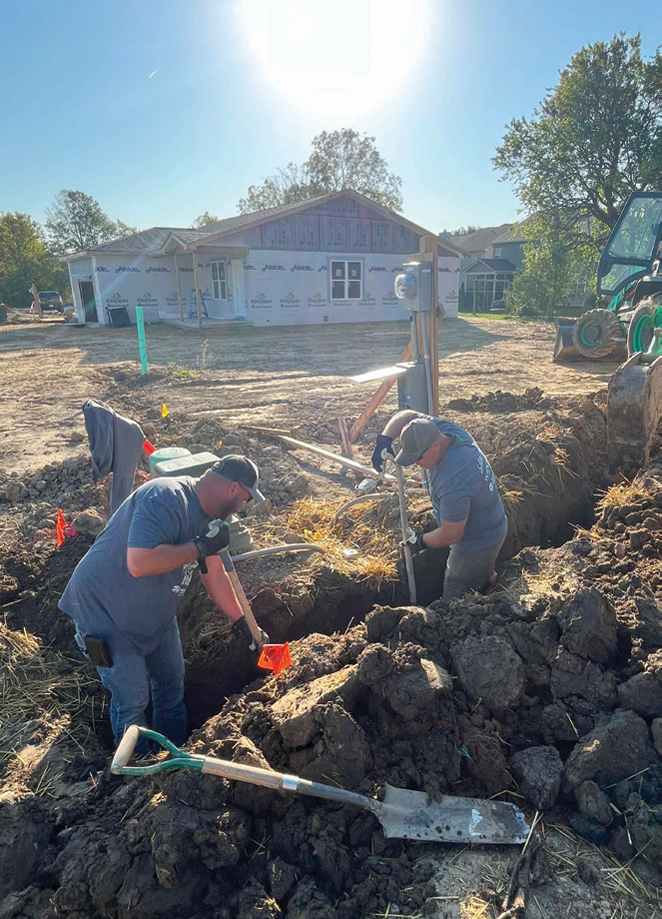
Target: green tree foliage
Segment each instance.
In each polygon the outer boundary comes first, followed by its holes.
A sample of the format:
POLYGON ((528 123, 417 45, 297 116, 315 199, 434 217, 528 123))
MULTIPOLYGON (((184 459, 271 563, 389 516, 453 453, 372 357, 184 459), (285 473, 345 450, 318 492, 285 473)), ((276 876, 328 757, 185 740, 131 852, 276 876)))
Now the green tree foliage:
POLYGON ((578 280, 586 280, 595 274, 598 250, 589 234, 574 220, 567 221, 561 211, 552 211, 530 218, 523 226, 523 232, 526 239, 524 246, 524 264, 522 270, 517 273, 505 296, 508 312, 518 316, 537 316, 550 319, 567 303, 567 299, 575 293, 578 280))
POLYGON ((16 308, 29 306, 33 298, 30 288, 33 283, 40 289, 56 289, 66 298, 69 293, 68 271, 44 244, 42 230, 38 223, 27 215, 17 212, 0 213, 0 300, 16 308))
POLYGON ((466 227, 462 226, 453 230, 443 229, 440 234, 446 234, 452 237, 457 236, 469 235, 481 229, 481 227, 476 225, 469 225, 466 227))
POLYGON ((495 167, 514 183, 516 193, 529 213, 562 213, 565 219, 585 218, 591 221, 590 232, 598 245, 603 244, 617 220, 625 201, 631 192, 659 186, 662 178, 662 56, 659 51, 649 60, 642 59, 640 35, 628 39, 623 32, 608 43, 600 42, 583 47, 561 72, 558 85, 549 92, 531 119, 521 118, 512 120, 493 160, 495 167))
POLYGON ((214 215, 210 214, 209 210, 197 216, 193 222, 192 226, 196 228, 200 228, 212 223, 218 222, 220 218, 214 215))
POLYGON ((310 184, 305 166, 299 166, 293 163, 289 163, 284 167, 279 168, 275 175, 268 177, 259 185, 249 187, 245 198, 240 199, 237 206, 240 213, 245 214, 274 207, 296 203, 315 196, 318 192, 310 184))
MULTIPOLYGON (((127 234, 118 230, 118 225, 105 214, 96 200, 83 192, 64 189, 56 196, 52 205, 46 211, 47 219, 45 224, 52 249, 60 255, 94 248, 103 243, 127 234)), ((129 229, 129 236, 134 230, 123 223, 122 228, 129 229)))
POLYGON ((141 231, 137 228, 129 225, 118 219, 114 223, 114 230, 112 238, 118 239, 134 235, 141 231))
POLYGON ((289 164, 264 181, 261 185, 249 187, 247 195, 238 202, 239 213, 248 213, 273 207, 295 203, 314 197, 348 189, 352 189, 391 209, 402 211, 401 178, 388 171, 388 165, 375 146, 375 138, 351 129, 343 129, 332 132, 323 132, 315 137, 312 142, 313 152, 303 165, 289 164))

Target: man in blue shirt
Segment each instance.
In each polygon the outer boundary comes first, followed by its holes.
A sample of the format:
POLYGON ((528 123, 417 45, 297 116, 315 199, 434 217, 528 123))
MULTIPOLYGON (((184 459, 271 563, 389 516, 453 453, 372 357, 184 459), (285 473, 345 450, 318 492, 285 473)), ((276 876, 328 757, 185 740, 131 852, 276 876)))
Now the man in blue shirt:
POLYGON ((442 599, 449 600, 472 590, 487 590, 496 583, 495 561, 507 533, 507 521, 494 474, 488 461, 470 434, 458 425, 410 410, 397 412, 378 437, 372 460, 374 467, 381 470, 385 451, 391 454, 399 465, 406 466, 415 464, 427 472, 429 491, 437 524, 433 531, 414 533, 412 539, 412 549, 450 547, 444 581, 442 599), (395 453, 392 443, 399 437, 399 452, 395 453))
POLYGON ((211 598, 253 650, 257 649, 230 578, 218 553, 229 544, 229 531, 224 519, 243 508, 249 500, 263 501, 257 466, 244 456, 233 455, 223 458, 198 479, 187 476, 157 478, 143 484, 122 503, 75 570, 61 598, 59 608, 75 621, 77 642, 96 666, 103 685, 111 692, 110 717, 116 744, 129 724, 146 725, 145 712, 151 695, 154 729, 168 736, 175 744, 185 741, 187 724, 184 703, 184 663, 176 613, 196 568, 200 566, 202 581, 211 598))

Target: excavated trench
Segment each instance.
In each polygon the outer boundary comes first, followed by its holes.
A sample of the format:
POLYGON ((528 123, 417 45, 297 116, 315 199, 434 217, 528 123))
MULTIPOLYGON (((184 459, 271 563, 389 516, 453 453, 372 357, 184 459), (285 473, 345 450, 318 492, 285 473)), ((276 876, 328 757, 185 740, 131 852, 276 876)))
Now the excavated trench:
MULTIPOLYGON (((591 399, 553 404, 535 393, 527 398, 503 394, 451 407, 454 419, 472 431, 496 471, 510 524, 501 560, 502 589, 489 597, 471 596, 449 604, 438 601, 445 553, 425 552, 415 559, 420 606, 408 608, 403 572, 380 582, 326 557, 287 556, 238 564, 238 572, 259 622, 276 641, 292 641, 294 663, 277 680, 261 679, 248 653, 194 583, 180 614, 194 752, 280 770, 375 796, 387 782, 398 787, 480 797, 515 794, 549 823, 565 824, 628 862, 644 850, 650 884, 662 881, 662 772, 661 624, 662 464, 612 502, 595 510, 596 495, 607 486, 604 411, 591 399)), ((81 690, 90 734, 85 738, 60 710, 10 729, 24 739, 20 757, 2 761, 4 808, 1 812, 0 887, 7 919, 112 916, 118 919, 163 919, 197 910, 203 919, 352 919, 359 915, 447 915, 440 905, 449 888, 435 888, 429 861, 442 859, 446 848, 385 839, 372 816, 186 772, 140 780, 111 778, 104 695, 92 670, 81 690)), ((72 623, 57 610, 57 599, 92 539, 81 535, 55 550, 51 544, 2 550, 0 597, 8 628, 44 639, 43 660, 53 659, 58 682, 75 670, 72 623)), ((557 880, 543 857, 534 864, 538 893, 551 919, 566 915, 569 899, 583 897, 576 916, 600 913, 594 880, 570 893, 557 888, 558 903, 543 899, 557 880)), ((248 522, 260 544, 281 540, 292 523, 283 510, 295 495, 275 500, 279 532, 257 519, 248 522)), ((366 512, 366 519, 387 545, 399 538, 395 506, 366 512)), ((291 458, 271 445, 245 444, 238 433, 232 444, 281 471, 291 458)), ((410 523, 419 529, 434 525, 427 497, 409 482, 410 523)), ((103 505, 92 493, 78 499, 78 508, 103 505)), ((500 855, 489 849, 485 857, 495 864, 500 855)), ((80 466, 81 484, 90 471, 80 466)))
MULTIPOLYGON (((489 457, 499 478, 509 521, 509 532, 497 564, 499 571, 524 547, 557 548, 571 539, 576 529, 589 529, 594 522, 597 493, 607 487, 605 419, 593 403, 585 402, 586 413, 577 417, 575 426, 563 429, 551 421, 548 432, 533 438, 524 435, 502 454, 489 457)), ((319 567, 314 579, 303 586, 297 579, 293 596, 287 594, 293 576, 285 565, 279 573, 284 578, 275 593, 273 587, 263 588, 250 598, 257 620, 275 642, 292 641, 313 633, 329 635, 345 632, 351 625, 362 622, 376 605, 398 607, 410 602, 404 567, 399 565, 398 578, 379 586, 334 570, 330 565, 319 567)), ((220 708, 227 696, 240 692, 262 674, 243 649, 231 641, 187 663, 186 698, 192 728, 199 727, 220 708)), ((422 551, 414 559, 418 605, 425 606, 440 598, 448 549, 422 551)), ((206 618, 208 602, 202 591, 187 599, 180 621, 186 641, 206 618)), ((420 493, 410 516, 410 524, 428 529, 435 525, 428 500, 420 493)), ((273 581, 274 574, 266 565, 255 579, 273 581)), ((238 564, 238 572, 241 577, 244 565, 238 564)))

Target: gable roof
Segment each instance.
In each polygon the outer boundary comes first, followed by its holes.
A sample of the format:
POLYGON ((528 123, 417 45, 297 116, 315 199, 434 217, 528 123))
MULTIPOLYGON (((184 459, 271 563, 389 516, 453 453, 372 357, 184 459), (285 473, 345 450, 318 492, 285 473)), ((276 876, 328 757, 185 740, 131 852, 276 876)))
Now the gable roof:
MULTIPOLYGON (((282 205, 224 219, 199 228, 169 228, 157 227, 103 244, 93 249, 64 256, 62 260, 67 261, 98 253, 116 254, 148 252, 152 255, 164 255, 170 249, 179 245, 187 251, 192 251, 202 245, 211 245, 240 230, 248 229, 279 217, 290 216, 343 196, 350 197, 380 213, 386 218, 405 226, 419 236, 437 236, 433 232, 416 224, 394 211, 351 189, 344 190, 286 205, 282 205)), ((440 239, 438 244, 464 258, 467 254, 459 245, 450 240, 440 239)))
POLYGON ((528 217, 520 221, 511 225, 502 233, 495 238, 490 245, 497 245, 507 243, 522 243, 526 241, 524 230, 531 217, 528 217))
POLYGON ((505 223, 495 227, 485 227, 468 234, 451 237, 451 241, 457 246, 473 254, 483 251, 495 243, 493 242, 514 225, 511 223, 505 223))
POLYGON ((466 273, 474 273, 477 271, 496 272, 515 272, 517 269, 513 263, 506 259, 483 259, 479 259, 466 269, 466 273))

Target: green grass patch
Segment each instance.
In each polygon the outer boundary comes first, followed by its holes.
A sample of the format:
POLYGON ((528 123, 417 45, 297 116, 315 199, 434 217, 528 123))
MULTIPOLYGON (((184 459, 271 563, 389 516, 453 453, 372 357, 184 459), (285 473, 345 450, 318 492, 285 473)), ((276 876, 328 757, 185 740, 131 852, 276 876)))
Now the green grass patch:
POLYGON ((178 365, 173 362, 168 362, 166 370, 166 378, 170 380, 178 380, 180 381, 197 379, 197 374, 189 368, 183 367, 178 365))

